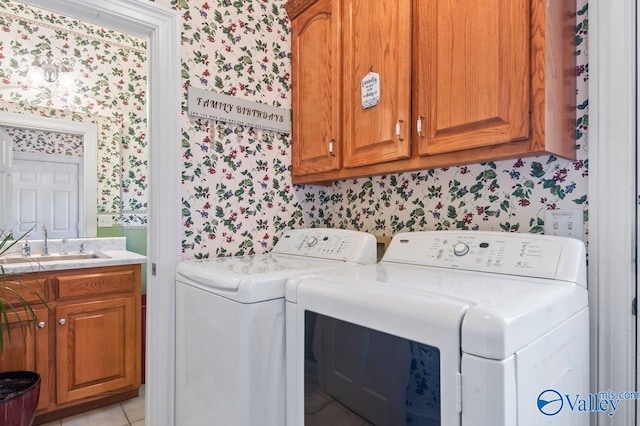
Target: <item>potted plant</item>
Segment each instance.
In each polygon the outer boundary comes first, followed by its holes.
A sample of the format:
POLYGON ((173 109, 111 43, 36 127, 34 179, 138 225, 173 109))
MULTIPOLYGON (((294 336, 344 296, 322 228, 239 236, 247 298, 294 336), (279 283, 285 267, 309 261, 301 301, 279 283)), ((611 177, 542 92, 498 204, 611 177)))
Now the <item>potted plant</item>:
MULTIPOLYGON (((7 426, 32 426, 40 392, 40 376, 37 372, 27 371, 8 371, 0 373, 0 424, 7 426)), ((28 332, 35 332, 35 325, 38 321, 36 314, 28 301, 24 296, 23 291, 33 292, 24 286, 16 275, 7 271, 2 263, 0 263, 0 357, 2 357, 5 347, 4 335, 6 330, 7 336, 11 339, 9 321, 11 315, 19 315, 28 323, 28 332)), ((0 230, 0 259, 28 234, 26 233, 14 240, 12 233, 0 230)), ((37 294, 39 300, 46 305, 43 295, 37 294)))

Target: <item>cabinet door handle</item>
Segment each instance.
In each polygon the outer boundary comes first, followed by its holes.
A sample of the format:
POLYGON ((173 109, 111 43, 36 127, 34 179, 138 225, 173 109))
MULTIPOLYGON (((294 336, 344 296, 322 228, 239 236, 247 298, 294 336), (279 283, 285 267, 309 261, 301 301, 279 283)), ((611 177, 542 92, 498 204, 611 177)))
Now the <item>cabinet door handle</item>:
POLYGON ((40 321, 39 323, 38 321, 37 327, 40 328, 44 328, 46 324, 44 321, 40 321))
POLYGON ((402 120, 398 120, 396 124, 396 135, 399 141, 403 141, 403 139, 401 137, 401 132, 402 124, 405 122, 402 120))
POLYGON ((335 139, 331 139, 329 142, 329 152, 330 156, 335 156, 334 149, 334 147, 335 139))
POLYGON ((417 129, 418 137, 423 138, 425 137, 422 127, 423 127, 423 121, 425 118, 425 116, 424 115, 420 115, 417 120, 417 125, 416 123, 417 129))
POLYGON ((66 319, 63 318, 59 320, 59 324, 61 325, 64 325, 66 323, 66 319))

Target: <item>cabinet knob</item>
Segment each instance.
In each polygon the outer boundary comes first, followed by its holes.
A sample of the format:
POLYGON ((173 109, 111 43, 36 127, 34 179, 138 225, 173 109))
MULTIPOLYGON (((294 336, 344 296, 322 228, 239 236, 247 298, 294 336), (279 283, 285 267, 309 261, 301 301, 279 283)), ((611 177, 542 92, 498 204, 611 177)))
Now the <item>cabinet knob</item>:
POLYGON ((63 318, 59 320, 59 324, 61 325, 64 325, 66 323, 66 319, 63 318))
POLYGON ((39 323, 38 321, 37 327, 40 328, 44 328, 46 324, 44 321, 40 321, 39 323))

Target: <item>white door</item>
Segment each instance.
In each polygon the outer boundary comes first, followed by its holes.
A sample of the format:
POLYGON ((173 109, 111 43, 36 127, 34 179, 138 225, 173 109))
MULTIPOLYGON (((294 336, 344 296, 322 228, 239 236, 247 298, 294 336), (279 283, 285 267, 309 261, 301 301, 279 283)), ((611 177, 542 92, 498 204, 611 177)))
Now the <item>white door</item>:
MULTIPOLYGON (((13 168, 12 191, 13 204, 12 209, 12 219, 14 235, 19 236, 31 229, 33 224, 18 222, 38 220, 47 228, 49 239, 70 238, 78 238, 79 198, 79 187, 80 169, 82 158, 33 154, 15 153, 13 168)), ((35 239, 43 239, 42 229, 38 226, 30 231, 30 238, 35 239)))

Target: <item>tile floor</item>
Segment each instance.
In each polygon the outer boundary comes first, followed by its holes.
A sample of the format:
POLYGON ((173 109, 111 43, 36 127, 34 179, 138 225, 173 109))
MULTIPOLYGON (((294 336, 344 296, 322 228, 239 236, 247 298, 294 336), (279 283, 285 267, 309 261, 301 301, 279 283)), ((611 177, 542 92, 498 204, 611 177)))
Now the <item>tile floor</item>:
POLYGON ((47 423, 41 426, 141 426, 145 426, 145 408, 144 385, 140 388, 139 397, 83 413, 59 420, 47 423))

